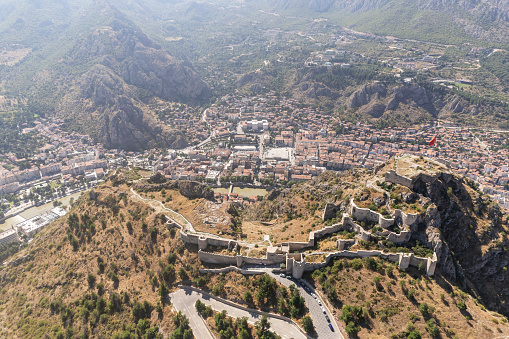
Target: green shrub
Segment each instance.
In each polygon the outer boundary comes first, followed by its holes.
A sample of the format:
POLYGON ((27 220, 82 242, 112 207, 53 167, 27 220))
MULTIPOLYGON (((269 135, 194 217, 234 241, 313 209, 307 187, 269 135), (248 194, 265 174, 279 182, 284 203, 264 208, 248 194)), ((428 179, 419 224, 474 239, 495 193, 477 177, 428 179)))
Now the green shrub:
POLYGON ((435 318, 434 320, 433 318, 426 321, 426 329, 431 336, 434 337, 438 337, 440 333, 440 331, 436 324, 435 318))
POLYGON ((355 336, 360 329, 359 325, 358 327, 354 322, 348 322, 345 328, 346 333, 350 336, 355 336))
POLYGON ((302 320, 302 325, 304 330, 308 333, 313 333, 314 331, 314 325, 312 320, 309 316, 305 316, 302 320))
POLYGON ((87 283, 88 281, 89 288, 93 288, 95 284, 96 280, 96 278, 94 274, 89 273, 87 277, 87 283))
POLYGON ((419 305, 419 310, 424 317, 427 317, 432 315, 434 311, 434 309, 433 307, 428 305, 428 304, 424 302, 419 305))
POLYGON ((363 266, 362 260, 358 258, 356 258, 352 260, 350 264, 353 269, 358 270, 362 268, 363 266))

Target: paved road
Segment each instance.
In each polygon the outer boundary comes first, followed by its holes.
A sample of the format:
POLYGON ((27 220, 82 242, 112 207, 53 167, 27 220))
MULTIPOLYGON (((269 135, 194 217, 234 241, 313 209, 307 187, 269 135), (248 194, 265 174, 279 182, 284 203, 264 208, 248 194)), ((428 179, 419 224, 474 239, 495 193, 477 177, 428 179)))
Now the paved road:
MULTIPOLYGON (((172 303, 176 309, 186 315, 190 321, 190 325, 196 338, 202 339, 213 339, 208 330, 204 322, 196 310, 195 305, 196 300, 200 299, 205 304, 212 307, 216 311, 226 310, 229 316, 236 318, 247 317, 249 323, 253 324, 261 318, 262 312, 250 312, 223 303, 193 290, 184 287, 170 294, 170 298, 172 303)), ((269 316, 269 320, 271 324, 270 330, 275 332, 283 338, 288 339, 292 338, 297 339, 306 339, 306 336, 293 324, 283 320, 275 318, 269 316)))
MULTIPOLYGON (((307 306, 309 310, 311 316, 319 339, 335 339, 344 338, 340 332, 339 327, 331 313, 329 309, 324 306, 333 326, 334 332, 331 331, 328 325, 328 323, 322 310, 317 301, 312 297, 310 293, 306 292, 300 285, 296 284, 291 280, 281 277, 271 272, 268 272, 271 276, 284 285, 288 287, 293 284, 295 284, 298 288, 300 293, 304 298, 307 306)), ((314 290, 310 285, 306 283, 310 290, 316 294, 314 290)), ((320 299, 322 305, 324 305, 323 300, 320 299)), ((320 298, 319 296, 316 297, 320 298)))
POLYGON ((215 339, 211 334, 206 325, 204 321, 200 316, 197 311, 195 307, 195 303, 199 296, 197 295, 191 295, 190 291, 188 292, 182 289, 170 294, 170 299, 177 311, 181 311, 189 320, 190 326, 193 331, 195 338, 211 339, 215 339))

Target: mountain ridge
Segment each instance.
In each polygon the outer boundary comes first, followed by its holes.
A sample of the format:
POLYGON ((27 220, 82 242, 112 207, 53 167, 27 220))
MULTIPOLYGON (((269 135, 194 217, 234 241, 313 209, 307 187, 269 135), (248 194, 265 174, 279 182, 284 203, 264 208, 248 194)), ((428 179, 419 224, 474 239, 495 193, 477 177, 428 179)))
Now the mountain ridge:
MULTIPOLYGON (((7 76, 13 80, 10 84, 12 91, 25 93, 35 105, 34 110, 41 115, 55 115, 67 121, 68 128, 85 132, 109 148, 122 148, 128 150, 139 150, 153 147, 180 148, 188 146, 183 134, 164 125, 155 117, 149 105, 153 102, 183 102, 196 105, 206 102, 211 95, 211 91, 189 62, 176 59, 153 40, 108 1, 96 1, 91 5, 68 9, 73 16, 82 16, 70 26, 65 34, 54 33, 58 40, 65 39, 63 43, 43 41, 22 63, 11 69, 7 76)), ((51 10, 48 18, 53 17, 51 10)))

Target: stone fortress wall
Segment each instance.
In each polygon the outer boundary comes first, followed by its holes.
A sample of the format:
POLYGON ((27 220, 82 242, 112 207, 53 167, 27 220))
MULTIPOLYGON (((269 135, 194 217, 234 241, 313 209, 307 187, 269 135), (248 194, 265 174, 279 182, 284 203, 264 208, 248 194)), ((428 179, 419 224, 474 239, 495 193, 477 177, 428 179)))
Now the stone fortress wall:
POLYGON ((216 274, 221 274, 231 272, 233 271, 244 275, 258 275, 265 274, 265 272, 263 271, 248 270, 242 269, 236 266, 227 266, 229 267, 225 267, 216 269, 200 269, 199 272, 203 274, 209 274, 207 273, 216 274))
MULTIPOLYGON (((227 271, 231 271, 233 267, 241 268, 244 264, 253 265, 263 264, 267 265, 285 264, 287 273, 298 279, 307 271, 312 271, 327 266, 332 259, 337 257, 352 258, 379 257, 393 262, 397 262, 400 268, 406 269, 410 265, 416 267, 424 263, 428 275, 433 276, 437 261, 436 253, 432 258, 420 258, 411 253, 385 253, 377 250, 367 251, 363 250, 353 251, 345 250, 346 245, 353 245, 360 239, 367 241, 371 233, 366 231, 352 220, 348 215, 344 214, 341 223, 335 224, 310 233, 308 242, 286 242, 277 247, 268 248, 266 258, 257 258, 238 255, 223 255, 203 251, 209 245, 233 249, 238 245, 237 241, 217 237, 198 234, 191 234, 185 231, 181 226, 174 223, 172 227, 179 226, 182 242, 199 245, 199 257, 202 262, 219 265, 230 266, 227 271), (306 262, 305 257, 302 253, 291 253, 294 251, 309 247, 313 247, 317 239, 343 230, 358 232, 356 239, 338 239, 338 251, 330 253, 325 257, 325 261, 318 263, 312 263, 306 262)), ((393 239, 395 243, 408 241, 410 237, 410 232, 402 231, 399 235, 393 232, 389 232, 388 239, 393 239)), ((222 269, 213 269, 205 272, 210 273, 223 272, 222 269)), ((408 220, 417 220, 411 218, 408 220)))
POLYGON ((385 173, 385 181, 395 184, 397 184, 413 189, 414 182, 413 180, 402 175, 399 175, 395 170, 391 170, 385 173))
MULTIPOLYGON (((199 250, 198 254, 201 261, 206 263, 229 266, 224 268, 216 269, 200 270, 206 273, 221 273, 234 270, 246 271, 241 269, 244 264, 253 265, 263 264, 267 265, 286 264, 286 273, 300 279, 305 271, 312 271, 327 266, 332 259, 340 257, 351 258, 377 257, 397 263, 402 269, 423 264, 429 277, 434 275, 437 262, 436 252, 432 258, 417 257, 412 253, 386 253, 376 250, 368 251, 362 250, 352 251, 346 250, 360 240, 368 241, 372 233, 365 230, 352 219, 374 222, 385 230, 375 234, 384 236, 390 241, 396 244, 403 244, 410 240, 412 226, 421 221, 419 214, 407 214, 400 210, 393 211, 391 218, 387 219, 379 213, 366 208, 358 208, 352 198, 347 208, 348 214, 344 212, 341 222, 309 233, 308 242, 285 242, 276 247, 269 247, 265 258, 257 258, 238 255, 224 255, 206 252, 207 245, 226 248, 230 250, 236 250, 240 244, 235 240, 222 238, 214 235, 190 233, 184 227, 173 220, 169 219, 167 225, 168 229, 175 227, 179 228, 181 240, 185 243, 198 245, 199 250), (357 233, 355 239, 337 239, 337 251, 327 254, 324 261, 319 263, 306 262, 305 255, 301 253, 292 253, 307 248, 315 247, 315 240, 344 230, 357 233), (400 234, 386 230, 396 223, 401 223, 404 229, 400 234)), ((386 175, 386 181, 412 188, 417 179, 426 182, 430 182, 437 179, 428 175, 420 174, 413 179, 407 178, 398 174, 394 171, 388 171, 386 175)), ((331 204, 327 204, 324 210, 324 215, 336 215, 337 209, 331 204)))

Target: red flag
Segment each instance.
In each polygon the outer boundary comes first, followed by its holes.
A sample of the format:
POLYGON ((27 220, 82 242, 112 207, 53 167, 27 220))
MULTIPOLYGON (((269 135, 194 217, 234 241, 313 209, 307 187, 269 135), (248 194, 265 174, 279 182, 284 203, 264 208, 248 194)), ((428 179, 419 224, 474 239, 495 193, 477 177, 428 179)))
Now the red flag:
POLYGON ((428 145, 430 146, 434 146, 436 142, 437 136, 436 134, 429 143, 428 145))

